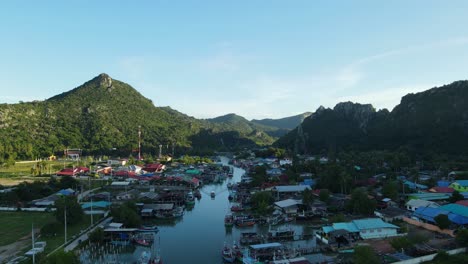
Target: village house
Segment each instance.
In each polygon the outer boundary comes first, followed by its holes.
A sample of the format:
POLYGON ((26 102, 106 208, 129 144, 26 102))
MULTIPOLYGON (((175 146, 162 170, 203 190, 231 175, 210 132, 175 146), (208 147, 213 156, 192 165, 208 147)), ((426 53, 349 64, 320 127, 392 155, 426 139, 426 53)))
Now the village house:
POLYGON ((468 192, 468 180, 456 180, 458 181, 454 181, 449 187, 450 187, 457 191, 461 193, 462 192, 468 192))
POLYGON ((275 203, 275 208, 280 209, 283 213, 288 214, 297 214, 300 209, 302 206, 303 205, 301 200, 288 199, 276 202, 275 203))
POLYGON ((417 210, 418 208, 423 207, 427 207, 436 208, 440 207, 440 205, 434 202, 425 200, 417 199, 410 199, 406 204, 406 209, 413 212, 417 210))
POLYGON ((307 189, 311 190, 311 187, 307 185, 289 185, 285 186, 276 186, 272 188, 272 191, 277 201, 283 198, 289 198, 300 197, 301 193, 305 190, 307 189))
POLYGON ((354 220, 350 222, 334 223, 330 226, 323 226, 320 232, 316 233, 316 237, 326 244, 337 243, 346 243, 350 241, 355 241, 359 237, 363 239, 381 239, 389 237, 398 236, 397 231, 399 227, 385 222, 379 218, 368 218, 364 219, 354 220))

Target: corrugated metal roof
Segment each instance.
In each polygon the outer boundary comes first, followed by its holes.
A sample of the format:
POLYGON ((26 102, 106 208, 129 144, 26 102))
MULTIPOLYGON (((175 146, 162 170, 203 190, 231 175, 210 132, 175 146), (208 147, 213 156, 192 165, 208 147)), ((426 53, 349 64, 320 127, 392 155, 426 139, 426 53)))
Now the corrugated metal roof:
POLYGON ((266 243, 268 244, 263 244, 251 245, 250 247, 254 249, 259 249, 275 247, 282 247, 282 244, 278 243, 266 243))
POLYGON ((425 200, 417 199, 413 199, 409 201, 405 204, 408 206, 419 208, 420 207, 429 207, 436 208, 441 206, 433 202, 425 200))
POLYGON ((458 180, 454 182, 457 183, 461 186, 466 187, 468 187, 468 180, 458 180))
POLYGON ((288 207, 300 204, 302 204, 302 202, 298 200, 290 199, 286 199, 288 200, 284 200, 276 202, 275 201, 275 205, 282 208, 288 207))
POLYGON ((325 233, 329 233, 335 230, 334 229, 332 226, 323 226, 322 229, 325 233))
POLYGON ((277 186, 273 188, 280 192, 301 192, 305 190, 306 189, 311 189, 311 187, 307 185, 291 185, 287 186, 277 186))
POLYGON ((349 223, 335 223, 332 225, 335 230, 344 229, 342 230, 347 230, 349 232, 359 232, 359 231, 355 224, 351 222, 349 223))
POLYGON ((369 219, 365 219, 353 220, 353 222, 357 228, 357 229, 362 230, 368 229, 385 228, 398 228, 400 227, 382 221, 382 219, 378 218, 367 218, 369 219))
POLYGON ((458 204, 455 204, 451 203, 453 204, 448 204, 440 207, 440 209, 442 209, 453 213, 456 214, 466 217, 468 217, 468 207, 466 207, 462 205, 458 204))

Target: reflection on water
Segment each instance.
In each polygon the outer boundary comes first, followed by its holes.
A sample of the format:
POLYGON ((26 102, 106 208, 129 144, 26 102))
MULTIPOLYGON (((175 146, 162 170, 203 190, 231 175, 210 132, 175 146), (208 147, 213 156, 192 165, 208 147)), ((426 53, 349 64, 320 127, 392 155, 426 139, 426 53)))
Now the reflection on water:
MULTIPOLYGON (((224 217, 230 210, 230 204, 228 199, 229 193, 227 186, 228 182, 232 184, 240 181, 241 176, 245 171, 239 168, 235 168, 233 178, 229 178, 221 184, 215 184, 204 186, 200 191, 203 197, 199 200, 196 200, 194 207, 186 210, 185 215, 181 218, 166 220, 154 220, 150 222, 157 224, 159 228, 160 248, 160 252, 163 262, 168 264, 189 263, 207 263, 212 264, 223 263, 221 254, 224 243, 231 244, 235 241, 239 242, 241 232, 257 232, 266 235, 269 229, 268 226, 257 226, 243 228, 229 227, 225 227, 224 222, 224 217), (215 192, 215 198, 210 197, 211 192, 215 192)), ((307 226, 290 224, 297 234, 307 233, 310 234, 314 231, 307 226)), ((124 259, 131 257, 139 256, 142 251, 131 254, 127 254, 121 253, 120 256, 124 259)), ((301 243, 310 246, 315 246, 315 239, 311 239, 301 243)), ((284 244, 297 247, 298 242, 289 242, 284 244)), ((223 163, 227 163, 227 158, 222 158, 223 163)))

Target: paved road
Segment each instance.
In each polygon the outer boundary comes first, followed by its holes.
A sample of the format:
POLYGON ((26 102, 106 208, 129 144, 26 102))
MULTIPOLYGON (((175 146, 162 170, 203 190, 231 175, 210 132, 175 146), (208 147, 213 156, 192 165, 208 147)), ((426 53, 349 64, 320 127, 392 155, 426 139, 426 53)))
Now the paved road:
POLYGON ((102 221, 97 224, 92 228, 83 234, 81 235, 65 247, 64 250, 66 252, 71 251, 76 248, 79 244, 80 242, 85 241, 88 239, 88 234, 93 231, 100 226, 102 225, 106 226, 105 225, 112 221, 112 217, 107 217, 109 218, 106 218, 102 221))

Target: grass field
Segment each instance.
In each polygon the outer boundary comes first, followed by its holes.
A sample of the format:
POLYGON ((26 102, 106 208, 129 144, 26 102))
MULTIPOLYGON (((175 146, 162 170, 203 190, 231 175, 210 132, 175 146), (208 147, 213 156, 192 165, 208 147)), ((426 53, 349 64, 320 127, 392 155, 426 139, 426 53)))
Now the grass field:
POLYGON ((37 165, 37 162, 33 161, 23 161, 21 162, 16 162, 15 165, 7 167, 0 167, 0 185, 9 186, 16 185, 24 181, 30 182, 35 181, 45 181, 49 179, 49 175, 53 174, 57 171, 64 167, 70 167, 77 164, 70 161, 62 162, 64 161, 46 161, 47 164, 42 172, 44 173, 43 177, 37 176, 32 175, 31 169, 37 165))
POLYGON ((7 245, 12 243, 22 238, 31 234, 32 223, 34 222, 34 229, 39 228, 50 222, 54 220, 55 217, 50 213, 23 212, 0 212, 0 246, 7 245))
MULTIPOLYGON (((30 238, 31 231, 33 220, 34 222, 34 228, 40 228, 51 222, 55 222, 55 216, 51 213, 27 212, 0 212, 0 226, 2 227, 0 230, 0 246, 7 245, 26 237, 30 238)), ((39 236, 38 241, 46 241, 47 245, 45 251, 46 254, 52 251, 56 248, 64 243, 64 229, 60 229, 56 236, 40 237, 39 236)), ((80 223, 68 227, 67 236, 68 241, 72 240, 73 237, 90 226, 91 221, 90 216, 85 215, 80 223)), ((101 219, 101 216, 94 216, 94 221, 95 223, 101 219)))

